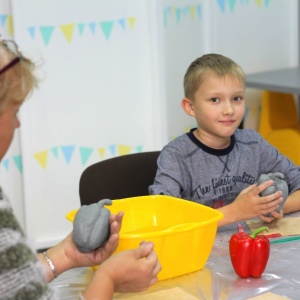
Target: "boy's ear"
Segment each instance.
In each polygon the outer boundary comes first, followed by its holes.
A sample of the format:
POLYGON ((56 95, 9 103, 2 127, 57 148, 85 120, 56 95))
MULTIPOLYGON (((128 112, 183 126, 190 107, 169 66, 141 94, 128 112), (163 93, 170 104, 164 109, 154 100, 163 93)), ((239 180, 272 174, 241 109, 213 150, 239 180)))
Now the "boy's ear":
POLYGON ((193 104, 193 103, 190 99, 186 98, 183 98, 181 104, 181 106, 185 113, 193 117, 195 117, 194 109, 193 104))

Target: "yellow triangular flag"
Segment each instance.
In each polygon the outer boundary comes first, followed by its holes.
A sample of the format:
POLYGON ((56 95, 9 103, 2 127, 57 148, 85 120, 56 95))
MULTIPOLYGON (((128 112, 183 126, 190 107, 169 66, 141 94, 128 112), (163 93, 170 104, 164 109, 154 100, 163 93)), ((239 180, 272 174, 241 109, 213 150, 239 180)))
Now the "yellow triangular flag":
POLYGON ((256 0, 256 4, 261 7, 262 3, 262 0, 256 0))
POLYGON ((75 26, 75 24, 64 24, 66 25, 61 25, 60 28, 62 31, 67 41, 70 43, 72 38, 75 26))
POLYGON ((173 5, 171 9, 172 15, 175 15, 177 10, 178 9, 174 6, 173 5))
POLYGON ((46 169, 47 160, 48 154, 48 150, 47 150, 34 154, 35 159, 37 160, 44 169, 46 169))
POLYGON ((98 152, 102 159, 104 158, 105 152, 105 148, 100 148, 99 147, 98 152))
POLYGON ((132 29, 133 28, 135 24, 136 18, 134 17, 129 17, 128 19, 129 25, 132 29))
POLYGON ((8 29, 8 33, 9 35, 13 35, 14 30, 13 29, 13 17, 10 15, 8 15, 7 18, 8 29))
POLYGON ((194 20, 196 15, 196 7, 195 6, 191 6, 190 9, 191 18, 194 20))
POLYGON ((128 154, 131 150, 131 147, 130 146, 122 145, 118 145, 118 154, 120 155, 124 155, 128 154))
POLYGON ((185 133, 186 133, 190 132, 190 128, 191 129, 188 125, 185 129, 185 133))

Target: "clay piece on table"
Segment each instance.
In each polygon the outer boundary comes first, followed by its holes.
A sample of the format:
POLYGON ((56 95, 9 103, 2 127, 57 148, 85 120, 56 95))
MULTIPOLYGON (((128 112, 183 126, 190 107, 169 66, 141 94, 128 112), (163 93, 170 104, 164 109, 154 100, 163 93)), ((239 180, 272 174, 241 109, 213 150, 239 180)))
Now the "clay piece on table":
POLYGON ((110 235, 110 221, 109 223, 110 211, 103 205, 111 205, 113 200, 107 199, 103 199, 98 202, 88 205, 84 205, 80 207, 75 216, 73 224, 73 239, 75 244, 80 252, 86 253, 94 250, 102 246, 108 239, 110 235))
MULTIPOLYGON (((284 175, 280 172, 274 172, 276 173, 261 174, 259 178, 258 177, 257 185, 259 185, 271 179, 274 181, 274 184, 264 190, 260 193, 260 196, 267 196, 272 194, 278 191, 282 191, 282 194, 283 200, 275 211, 280 212, 289 194, 288 186, 285 180, 284 179, 284 175)), ((270 214, 266 214, 265 216, 271 216, 270 214)))

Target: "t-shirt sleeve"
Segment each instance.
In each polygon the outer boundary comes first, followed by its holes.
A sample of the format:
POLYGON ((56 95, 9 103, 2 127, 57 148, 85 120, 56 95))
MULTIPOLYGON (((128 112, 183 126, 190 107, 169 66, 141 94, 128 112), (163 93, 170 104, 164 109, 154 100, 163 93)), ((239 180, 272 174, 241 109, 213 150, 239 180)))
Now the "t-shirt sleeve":
POLYGON ((149 186, 149 193, 153 195, 168 195, 180 198, 182 198, 181 191, 186 189, 185 185, 187 181, 186 170, 181 155, 177 149, 170 146, 166 146, 162 151, 158 159, 157 164, 158 166, 156 176, 153 185, 149 186))

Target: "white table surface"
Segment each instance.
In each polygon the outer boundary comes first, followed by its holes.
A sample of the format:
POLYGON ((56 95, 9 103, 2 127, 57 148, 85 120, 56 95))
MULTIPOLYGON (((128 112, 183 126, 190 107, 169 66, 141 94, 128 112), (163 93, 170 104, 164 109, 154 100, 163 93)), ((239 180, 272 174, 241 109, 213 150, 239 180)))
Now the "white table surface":
MULTIPOLYGON (((146 292, 138 294, 134 293, 128 294, 115 294, 114 299, 141 299, 186 300, 202 299, 209 300, 239 300, 248 299, 269 292, 279 295, 285 296, 291 299, 300 299, 300 240, 286 242, 271 245, 271 251, 268 263, 264 273, 260 278, 256 279, 253 278, 243 279, 237 276, 232 267, 229 255, 228 242, 232 234, 237 231, 237 223, 232 225, 223 227, 218 230, 212 251, 204 269, 196 272, 174 278, 161 281, 152 287, 146 292)), ((78 299, 79 292, 83 290, 90 279, 92 275, 91 269, 81 268, 79 269, 71 270, 61 275, 52 282, 52 286, 56 289, 60 299, 78 299)), ((290 216, 298 216, 298 213, 290 216)))

